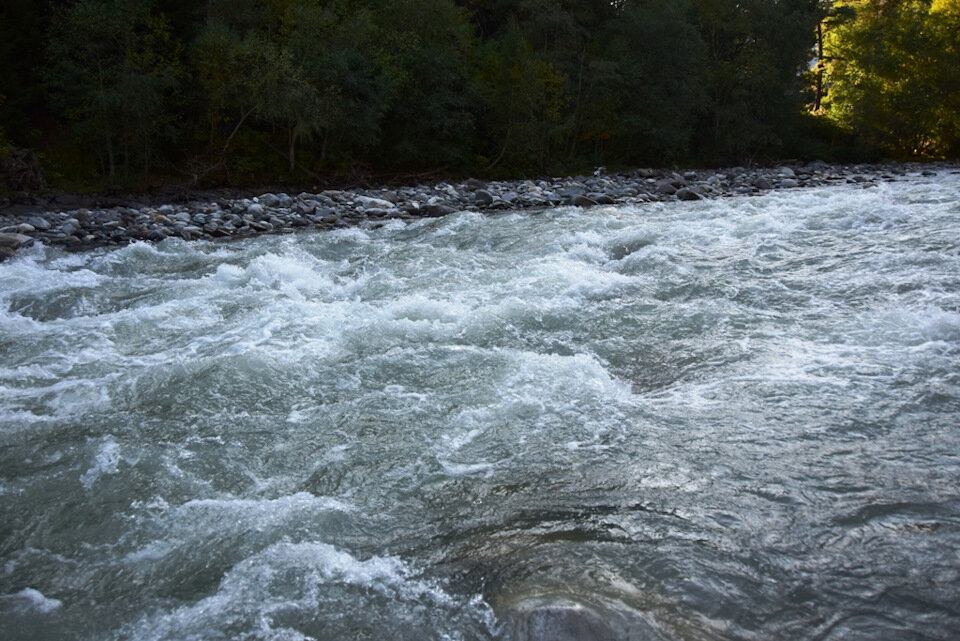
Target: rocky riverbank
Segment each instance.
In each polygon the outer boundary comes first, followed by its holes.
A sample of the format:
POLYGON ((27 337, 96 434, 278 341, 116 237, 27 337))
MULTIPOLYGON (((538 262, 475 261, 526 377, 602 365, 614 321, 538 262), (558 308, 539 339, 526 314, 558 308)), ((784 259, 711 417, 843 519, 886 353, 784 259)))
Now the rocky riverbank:
POLYGON ((17 249, 38 242, 80 249, 139 241, 159 242, 167 238, 222 240, 264 233, 290 233, 303 229, 327 229, 358 225, 377 225, 388 219, 408 220, 442 216, 462 210, 486 212, 566 206, 582 207, 754 195, 769 191, 848 183, 869 187, 913 175, 935 175, 941 172, 960 172, 960 166, 945 163, 925 164, 834 165, 816 162, 764 168, 674 171, 644 169, 609 175, 600 170, 592 176, 516 181, 487 181, 476 180, 372 189, 326 190, 315 193, 265 193, 254 197, 200 198, 175 204, 72 208, 19 207, 0 211, 0 260, 13 256, 17 249))

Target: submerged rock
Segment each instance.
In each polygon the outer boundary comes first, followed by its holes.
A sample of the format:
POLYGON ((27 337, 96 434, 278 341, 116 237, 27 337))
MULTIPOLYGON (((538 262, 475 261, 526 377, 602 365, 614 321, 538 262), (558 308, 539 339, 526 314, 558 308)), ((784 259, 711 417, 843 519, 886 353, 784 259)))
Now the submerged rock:
POLYGON ((550 600, 533 599, 517 604, 506 614, 508 637, 511 641, 668 641, 666 637, 653 625, 644 619, 639 612, 627 612, 620 609, 600 609, 584 604, 565 599, 556 601, 550 600))

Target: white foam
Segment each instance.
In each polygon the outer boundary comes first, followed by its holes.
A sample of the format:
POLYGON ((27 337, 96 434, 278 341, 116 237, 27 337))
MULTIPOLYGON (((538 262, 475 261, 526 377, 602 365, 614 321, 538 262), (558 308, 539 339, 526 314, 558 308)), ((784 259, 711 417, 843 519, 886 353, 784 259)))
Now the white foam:
POLYGON ((227 512, 232 514, 234 518, 239 518, 263 516, 272 519, 281 519, 310 510, 336 511, 349 512, 355 509, 353 505, 331 497, 318 496, 305 492, 300 492, 274 499, 194 499, 186 502, 177 508, 177 512, 184 514, 191 511, 212 512, 227 512))
POLYGON ((436 583, 418 577, 416 570, 396 557, 375 555, 362 559, 332 545, 321 542, 284 542, 272 545, 240 562, 226 573, 216 593, 193 604, 159 615, 146 617, 126 631, 132 636, 145 641, 165 639, 201 639, 217 633, 225 626, 241 624, 247 628, 256 625, 262 638, 287 638, 288 627, 274 622, 276 615, 290 611, 322 612, 327 605, 327 592, 340 586, 354 586, 397 602, 413 602, 433 610, 455 608, 456 602, 436 583))
POLYGON ((39 591, 29 587, 21 590, 14 594, 4 595, 0 595, 0 601, 4 601, 12 604, 16 610, 37 612, 43 614, 48 614, 53 612, 62 607, 62 601, 47 597, 39 591))
POLYGON ((436 459, 448 475, 457 477, 462 476, 468 476, 480 473, 489 474, 493 469, 494 465, 486 462, 470 463, 456 463, 440 458, 436 459))
POLYGON ((95 458, 94 463, 80 478, 81 484, 87 489, 91 489, 96 482, 102 477, 117 474, 119 470, 119 464, 121 460, 120 452, 121 452, 120 446, 111 435, 104 438, 99 448, 95 458))

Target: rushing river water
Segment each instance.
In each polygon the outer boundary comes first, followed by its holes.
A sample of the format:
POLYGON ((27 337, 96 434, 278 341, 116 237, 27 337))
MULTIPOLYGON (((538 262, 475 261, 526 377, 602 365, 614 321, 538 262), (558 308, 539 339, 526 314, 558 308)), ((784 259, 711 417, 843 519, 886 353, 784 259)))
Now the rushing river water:
POLYGON ((469 213, 373 229, 254 238, 228 244, 165 242, 74 255, 38 246, 0 266, 0 639, 267 640, 446 640, 955 639, 960 632, 960 174, 944 174, 866 188, 835 187, 719 201, 485 216, 469 213))

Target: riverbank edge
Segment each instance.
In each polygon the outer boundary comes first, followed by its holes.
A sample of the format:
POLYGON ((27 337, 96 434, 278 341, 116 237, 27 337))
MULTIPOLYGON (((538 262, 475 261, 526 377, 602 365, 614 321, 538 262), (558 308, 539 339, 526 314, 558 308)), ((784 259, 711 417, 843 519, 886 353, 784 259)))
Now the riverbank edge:
POLYGON ((248 197, 221 192, 202 192, 180 202, 107 201, 108 206, 65 207, 38 205, 0 211, 0 261, 14 256, 17 250, 38 242, 78 250, 142 241, 157 242, 173 237, 189 240, 226 240, 270 233, 293 233, 306 229, 323 230, 357 226, 379 226, 390 220, 410 221, 465 211, 488 213, 566 206, 633 205, 654 202, 685 201, 759 195, 774 190, 799 189, 849 183, 866 188, 912 176, 960 172, 960 164, 950 162, 840 165, 816 161, 759 168, 738 167, 679 171, 644 168, 610 175, 599 169, 594 175, 507 181, 486 181, 475 179, 427 184, 303 192, 295 195, 269 192, 248 197))

